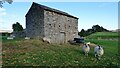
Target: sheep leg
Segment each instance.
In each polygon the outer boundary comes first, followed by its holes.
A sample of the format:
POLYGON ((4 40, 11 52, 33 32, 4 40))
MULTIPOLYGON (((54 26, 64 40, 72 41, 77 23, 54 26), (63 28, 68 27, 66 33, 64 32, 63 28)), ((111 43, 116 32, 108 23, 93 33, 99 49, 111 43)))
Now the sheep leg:
POLYGON ((88 53, 85 55, 88 56, 88 53))
POLYGON ((88 56, 88 52, 86 52, 86 56, 88 56))
POLYGON ((95 56, 96 58, 96 54, 95 52, 95 56))
POLYGON ((87 56, 88 56, 88 53, 84 52, 84 55, 87 56))
POLYGON ((84 56, 85 54, 85 52, 83 51, 84 56))
POLYGON ((99 60, 100 60, 100 57, 96 58, 99 60))
POLYGON ((97 55, 96 59, 97 57, 97 60, 101 61, 99 60, 101 59, 100 55, 97 55))
POLYGON ((86 55, 86 53, 83 54, 86 55))
POLYGON ((99 61, 101 58, 101 56, 99 56, 99 61))

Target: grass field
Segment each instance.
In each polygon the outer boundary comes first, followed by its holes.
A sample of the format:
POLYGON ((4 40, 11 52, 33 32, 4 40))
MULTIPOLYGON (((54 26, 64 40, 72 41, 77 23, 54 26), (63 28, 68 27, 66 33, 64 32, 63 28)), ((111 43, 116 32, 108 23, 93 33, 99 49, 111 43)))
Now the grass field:
POLYGON ((118 33, 116 32, 97 32, 93 34, 92 34, 87 37, 87 38, 91 39, 89 38, 95 39, 99 39, 97 38, 104 39, 115 39, 119 37, 120 37, 118 33))
MULTIPOLYGON (((104 66, 101 68, 108 66, 119 66, 120 61, 117 59, 120 58, 118 54, 118 41, 116 40, 103 40, 105 39, 97 40, 96 37, 91 40, 92 39, 88 38, 84 41, 89 42, 89 41, 91 42, 98 45, 102 45, 104 47, 105 53, 100 61, 99 61, 94 57, 93 48, 95 47, 91 47, 91 49, 88 57, 84 56, 82 52, 82 47, 78 45, 64 44, 60 45, 56 44, 49 44, 45 42, 43 42, 39 40, 32 40, 34 39, 26 40, 21 40, 23 39, 15 40, 3 40, 3 58, 3 66, 84 66, 104 66)), ((93 36, 92 37, 96 36, 96 34, 93 36)))

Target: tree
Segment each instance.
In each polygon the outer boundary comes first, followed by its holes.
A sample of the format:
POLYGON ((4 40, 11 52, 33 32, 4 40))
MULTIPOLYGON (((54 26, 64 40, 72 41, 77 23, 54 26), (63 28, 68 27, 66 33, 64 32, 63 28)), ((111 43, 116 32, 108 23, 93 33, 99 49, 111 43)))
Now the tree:
POLYGON ((93 25, 92 29, 96 32, 101 32, 101 27, 98 25, 93 25))
POLYGON ((93 25, 92 29, 96 32, 99 32, 108 31, 110 31, 106 29, 101 26, 97 25, 93 25))
POLYGON ((16 23, 12 25, 13 32, 14 31, 22 31, 23 29, 22 25, 20 25, 17 21, 16 23))
POLYGON ((85 31, 84 29, 83 29, 77 34, 84 37, 96 32, 101 32, 106 31, 106 32, 110 31, 106 29, 101 26, 97 25, 93 25, 92 28, 93 29, 89 29, 85 31))
POLYGON ((86 36, 91 34, 95 32, 93 29, 89 29, 85 32, 87 33, 86 36))
POLYGON ((13 0, 0 0, 0 7, 4 7, 3 6, 2 4, 6 2, 9 2, 7 3, 12 4, 13 0))
POLYGON ((86 36, 86 31, 83 29, 77 34, 83 37, 86 36))

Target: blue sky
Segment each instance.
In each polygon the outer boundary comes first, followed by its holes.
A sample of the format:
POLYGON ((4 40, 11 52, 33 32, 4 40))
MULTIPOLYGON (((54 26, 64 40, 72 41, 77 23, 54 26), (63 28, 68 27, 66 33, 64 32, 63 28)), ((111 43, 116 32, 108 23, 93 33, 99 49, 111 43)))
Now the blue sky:
MULTIPOLYGON (((37 3, 48 6, 52 8, 54 8, 68 13, 79 18, 78 23, 78 30, 81 31, 79 30, 84 29, 86 30, 90 28, 94 25, 98 25, 97 24, 104 27, 105 28, 109 30, 114 30, 118 28, 118 3, 116 2, 37 2, 37 3)), ((0 9, 0 30, 12 30, 12 24, 16 22, 18 22, 25 28, 26 24, 25 26, 25 15, 28 11, 30 7, 32 4, 32 2, 13 2, 12 4, 8 4, 6 3, 2 5, 5 7, 1 8, 0 9)))

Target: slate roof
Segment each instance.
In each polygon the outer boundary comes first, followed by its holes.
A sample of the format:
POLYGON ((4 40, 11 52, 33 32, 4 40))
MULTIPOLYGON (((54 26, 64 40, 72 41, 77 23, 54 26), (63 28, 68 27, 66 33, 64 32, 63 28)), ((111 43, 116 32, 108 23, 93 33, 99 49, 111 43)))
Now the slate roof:
POLYGON ((78 19, 78 18, 67 13, 59 10, 48 7, 37 3, 33 2, 32 6, 33 5, 39 6, 39 7, 44 9, 45 10, 46 10, 58 13, 59 14, 65 15, 71 17, 78 19))

